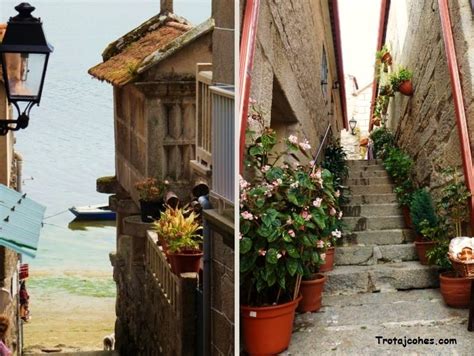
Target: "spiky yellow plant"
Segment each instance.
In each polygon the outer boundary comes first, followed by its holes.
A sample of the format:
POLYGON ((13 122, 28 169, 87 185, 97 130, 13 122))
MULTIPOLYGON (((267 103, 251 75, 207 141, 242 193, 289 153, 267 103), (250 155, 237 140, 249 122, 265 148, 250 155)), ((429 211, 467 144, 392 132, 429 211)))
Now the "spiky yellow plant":
POLYGON ((202 230, 202 226, 197 222, 198 215, 187 206, 180 208, 174 208, 167 206, 166 210, 162 212, 159 220, 155 221, 154 228, 157 232, 167 243, 169 251, 173 253, 177 252, 181 252, 185 250, 199 250, 200 244, 202 237, 198 232, 202 230))

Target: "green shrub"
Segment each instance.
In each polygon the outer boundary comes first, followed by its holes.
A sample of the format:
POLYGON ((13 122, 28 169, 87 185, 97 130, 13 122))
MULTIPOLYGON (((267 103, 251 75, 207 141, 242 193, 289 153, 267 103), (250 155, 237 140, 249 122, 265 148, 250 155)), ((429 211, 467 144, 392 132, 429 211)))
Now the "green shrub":
POLYGON ((383 158, 383 152, 386 148, 394 146, 395 139, 393 135, 390 130, 385 127, 381 127, 372 131, 370 137, 373 142, 374 149, 374 153, 377 158, 383 158))
POLYGON ((390 176, 397 185, 400 185, 408 179, 409 179, 410 175, 414 162, 412 158, 404 151, 399 148, 393 147, 387 150, 384 158, 383 165, 386 170, 390 176))
POLYGON ((396 72, 394 72, 391 74, 389 79, 393 89, 398 91, 399 86, 405 81, 409 80, 413 77, 413 73, 407 69, 403 67, 399 67, 401 68, 396 72))
POLYGON ((419 234, 422 234, 422 230, 426 228, 432 227, 436 227, 438 223, 438 219, 433 202, 431 195, 425 188, 419 189, 414 192, 410 206, 410 214, 415 231, 419 234))

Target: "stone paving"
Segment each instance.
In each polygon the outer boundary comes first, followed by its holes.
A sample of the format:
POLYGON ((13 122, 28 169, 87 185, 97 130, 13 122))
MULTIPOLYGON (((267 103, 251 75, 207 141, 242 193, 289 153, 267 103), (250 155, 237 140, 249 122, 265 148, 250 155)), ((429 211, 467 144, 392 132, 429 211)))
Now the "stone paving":
POLYGON ((282 355, 474 355, 474 334, 467 331, 468 309, 456 309, 445 306, 438 289, 439 279, 436 267, 422 265, 418 262, 413 243, 414 236, 411 230, 406 227, 392 190, 393 186, 379 161, 349 161, 350 174, 348 181, 352 200, 344 209, 347 232, 344 237, 344 246, 336 248, 336 264, 334 270, 326 273, 328 278, 325 285, 322 309, 317 313, 297 314, 293 336, 289 349, 282 355), (442 344, 445 339, 454 339, 455 344, 442 344))

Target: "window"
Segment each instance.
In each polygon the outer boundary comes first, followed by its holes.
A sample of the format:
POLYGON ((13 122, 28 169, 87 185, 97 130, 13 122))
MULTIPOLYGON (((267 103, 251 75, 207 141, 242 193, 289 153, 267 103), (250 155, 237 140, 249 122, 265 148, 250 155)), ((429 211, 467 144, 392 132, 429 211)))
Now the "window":
POLYGON ((328 65, 326 51, 324 45, 323 48, 322 54, 321 69, 321 86, 324 97, 325 98, 327 98, 328 78, 328 65))

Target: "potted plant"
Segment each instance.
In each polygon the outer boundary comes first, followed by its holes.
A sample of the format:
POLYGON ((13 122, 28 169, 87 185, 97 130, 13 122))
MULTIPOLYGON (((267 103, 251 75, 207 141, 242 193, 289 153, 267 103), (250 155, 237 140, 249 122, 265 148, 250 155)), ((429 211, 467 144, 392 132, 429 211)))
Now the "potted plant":
POLYGON ((390 53, 386 44, 384 44, 382 48, 378 51, 376 53, 376 60, 384 65, 384 72, 388 72, 388 65, 392 65, 392 57, 390 53))
POLYGON ((385 127, 380 128, 376 129, 371 132, 370 137, 373 142, 373 147, 376 158, 383 158, 388 149, 394 146, 395 139, 394 136, 389 129, 385 127))
POLYGON ((444 233, 436 235, 437 244, 428 254, 429 260, 440 267, 440 290, 444 300, 447 305, 453 307, 464 308, 469 307, 471 286, 471 280, 457 273, 448 257, 449 245, 452 238, 462 235, 462 223, 468 220, 469 209, 467 204, 470 194, 462 181, 460 181, 455 170, 451 168, 447 168, 443 173, 449 180, 448 184, 442 189, 441 197, 437 205, 439 214, 444 225, 444 233))
POLYGON ((414 163, 413 159, 404 151, 397 147, 386 147, 386 155, 384 156, 383 165, 389 175, 392 179, 396 185, 400 185, 408 179, 411 173, 412 168, 414 163))
POLYGON ((398 203, 402 211, 403 216, 405 224, 408 228, 412 228, 412 223, 410 215, 410 206, 415 188, 413 182, 410 178, 409 177, 394 188, 394 193, 396 194, 398 203))
POLYGON ((140 208, 141 216, 142 221, 149 223, 160 217, 160 212, 164 209, 163 202, 163 196, 167 185, 167 181, 161 182, 154 178, 147 178, 140 181, 136 182, 134 186, 138 193, 139 197, 140 208))
POLYGON ((203 254, 201 249, 203 236, 199 233, 202 227, 198 222, 198 215, 187 206, 180 208, 173 208, 168 206, 165 211, 161 213, 160 219, 154 223, 154 228, 159 236, 161 237, 160 241, 164 241, 164 249, 174 273, 178 275, 182 273, 193 272, 198 273, 200 268, 200 264, 203 254))
POLYGON ((303 283, 303 276, 312 276, 310 267, 320 263, 323 257, 316 247, 320 238, 317 233, 324 228, 327 211, 333 203, 330 192, 333 187, 324 183, 328 180, 329 172, 315 167, 314 163, 301 163, 303 159, 310 159, 310 146, 305 140, 301 142, 293 135, 283 142, 285 148, 277 153, 274 149, 278 142, 274 130, 264 127, 262 118, 259 122, 261 126, 259 134, 251 133, 252 142, 248 147, 245 167, 248 169, 249 182, 241 177, 240 182, 240 275, 241 309, 244 349, 251 354, 276 354, 288 348, 291 337, 295 311, 301 299, 300 288, 303 283))
POLYGON ((431 195, 426 189, 419 189, 414 192, 410 206, 410 214, 413 225, 418 237, 415 242, 415 245, 420 263, 423 265, 428 265, 429 263, 426 253, 436 244, 436 241, 432 240, 432 234, 425 234, 430 228, 434 228, 438 226, 438 219, 431 195))
POLYGON ((390 76, 390 80, 393 90, 398 91, 404 95, 409 96, 413 95, 414 89, 413 91, 413 86, 411 80, 413 76, 412 72, 402 66, 398 71, 391 74, 390 76))

